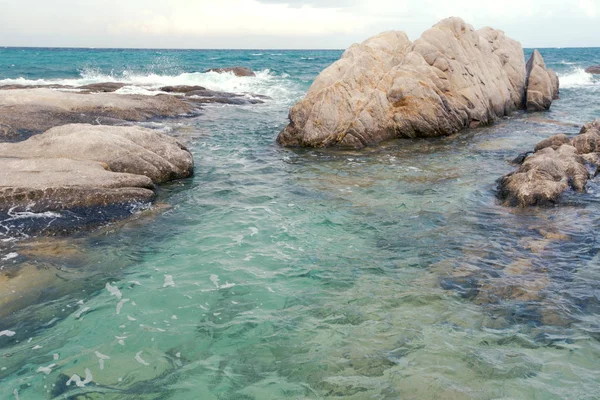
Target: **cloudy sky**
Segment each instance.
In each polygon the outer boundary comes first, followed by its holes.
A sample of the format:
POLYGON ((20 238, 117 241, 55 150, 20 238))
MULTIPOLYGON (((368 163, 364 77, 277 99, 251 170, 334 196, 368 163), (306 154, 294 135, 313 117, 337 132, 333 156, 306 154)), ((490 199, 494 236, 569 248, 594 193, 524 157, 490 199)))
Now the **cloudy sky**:
POLYGON ((412 40, 440 19, 455 15, 460 16, 477 28, 490 26, 501 29, 527 47, 600 46, 600 0, 342 0, 78 0, 0 0, 0 46, 137 47, 178 48, 345 48, 374 34, 391 29, 404 30, 412 40))

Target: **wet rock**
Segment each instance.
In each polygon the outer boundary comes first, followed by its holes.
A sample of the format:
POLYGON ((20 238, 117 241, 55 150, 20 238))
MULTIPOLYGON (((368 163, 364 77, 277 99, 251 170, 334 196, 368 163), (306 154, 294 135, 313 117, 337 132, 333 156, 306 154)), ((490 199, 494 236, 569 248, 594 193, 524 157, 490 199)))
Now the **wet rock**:
POLYGON ((412 43, 403 32, 386 32, 350 47, 338 61, 323 71, 315 80, 304 99, 292 108, 289 115, 290 123, 277 137, 280 145, 314 147, 335 146, 359 148, 397 137, 428 137, 449 135, 465 128, 488 124, 523 107, 525 103, 525 62, 521 45, 497 30, 486 28, 477 31, 459 18, 447 18, 423 33, 421 37, 412 43))
POLYGON ((558 78, 554 71, 546 68, 543 58, 538 50, 534 50, 532 55, 527 63, 526 85, 527 89, 526 106, 527 111, 539 111, 548 110, 552 104, 552 100, 558 98, 559 87, 558 78))
POLYGON ((172 117, 194 113, 197 107, 176 97, 164 94, 155 96, 127 95, 112 93, 97 93, 91 94, 71 92, 64 92, 43 88, 37 89, 0 90, 0 123, 2 136, 0 140, 10 137, 24 137, 28 134, 40 133, 56 126, 74 123, 88 123, 112 125, 123 124, 129 121, 145 121, 157 118, 172 117))
POLYGON ((177 85, 179 86, 168 86, 162 87, 158 90, 169 93, 181 93, 185 94, 194 91, 201 91, 208 90, 204 87, 195 85, 197 86, 177 85))
POLYGON ((133 202, 147 202, 153 199, 155 184, 190 176, 193 171, 193 159, 188 150, 174 139, 158 132, 138 127, 112 127, 78 124, 58 127, 22 142, 0 144, 0 210, 43 212, 76 208, 90 208, 129 204, 133 202))
POLYGON ((558 134, 543 140, 536 145, 534 152, 536 152, 545 148, 550 147, 555 150, 564 144, 570 144, 570 139, 567 135, 563 134, 558 134))
POLYGON ((114 92, 127 85, 125 83, 111 82, 104 82, 102 83, 98 83, 81 86, 77 87, 77 89, 84 90, 91 93, 98 93, 100 92, 105 93, 114 92))
POLYGON ((475 351, 467 355, 465 361, 473 371, 486 378, 491 379, 519 379, 528 378, 536 375, 541 370, 542 365, 525 354, 512 350, 503 350, 488 349, 475 351))
POLYGON ((585 124, 579 135, 570 140, 566 135, 556 135, 541 142, 536 146, 535 152, 524 160, 519 169, 506 175, 499 180, 498 191, 498 196, 504 205, 525 207, 539 205, 555 205, 562 194, 569 188, 582 193, 585 189, 590 175, 586 167, 586 163, 597 164, 600 160, 598 153, 600 149, 600 119, 591 123, 585 124))
POLYGON ((209 89, 198 89, 187 92, 185 96, 191 101, 202 104, 218 103, 223 104, 243 105, 246 104, 261 104, 265 102, 255 96, 249 97, 245 95, 241 94, 226 92, 207 90, 209 89))
POLYGON ((254 72, 249 68, 236 66, 237 67, 223 68, 212 68, 207 70, 206 72, 227 73, 232 73, 236 76, 241 77, 254 77, 256 76, 254 72))
POLYGON ((587 68, 585 71, 586 73, 595 74, 600 74, 600 65, 595 65, 597 66, 592 66, 587 68))

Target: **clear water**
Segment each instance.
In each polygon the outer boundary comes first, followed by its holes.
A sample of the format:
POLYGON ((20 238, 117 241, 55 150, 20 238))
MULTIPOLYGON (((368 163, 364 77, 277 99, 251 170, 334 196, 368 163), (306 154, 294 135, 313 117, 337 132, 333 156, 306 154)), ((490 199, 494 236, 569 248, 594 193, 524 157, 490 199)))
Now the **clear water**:
POLYGON ((0 336, 0 399, 294 399, 333 398, 356 399, 592 399, 600 397, 600 272, 598 240, 600 185, 592 180, 587 194, 567 194, 561 207, 521 210, 503 208, 495 202, 495 180, 512 169, 509 161, 545 137, 558 132, 578 133, 577 125, 600 116, 600 80, 582 72, 584 67, 600 63, 600 49, 546 49, 541 52, 562 79, 561 98, 548 113, 517 114, 495 125, 436 140, 399 140, 358 152, 280 149, 273 141, 285 123, 289 107, 303 95, 317 73, 341 55, 337 51, 216 51, 0 49, 0 83, 128 81, 133 92, 167 83, 201 84, 213 89, 247 91, 272 97, 264 105, 207 107, 200 117, 154 123, 191 146, 197 166, 194 178, 162 187, 157 205, 123 223, 66 238, 41 238, 16 242, 18 223, 4 221, 0 285, 0 329, 16 333, 0 336), (201 73, 207 68, 242 64, 259 72, 255 79, 201 73), (91 381, 82 387, 66 383, 75 373, 85 382, 87 369, 91 381))

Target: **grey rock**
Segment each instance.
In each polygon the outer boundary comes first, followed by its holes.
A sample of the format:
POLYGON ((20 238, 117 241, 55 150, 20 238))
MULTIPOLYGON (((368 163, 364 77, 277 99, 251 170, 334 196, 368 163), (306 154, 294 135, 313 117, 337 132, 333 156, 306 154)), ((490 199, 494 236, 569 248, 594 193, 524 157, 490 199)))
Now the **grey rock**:
POLYGON ((255 77, 256 75, 250 68, 237 66, 236 67, 224 68, 212 68, 207 70, 206 72, 227 73, 232 73, 236 76, 241 77, 255 77))
POLYGON ((595 65, 597 66, 592 66, 588 67, 585 71, 586 73, 595 74, 600 74, 600 65, 595 65))

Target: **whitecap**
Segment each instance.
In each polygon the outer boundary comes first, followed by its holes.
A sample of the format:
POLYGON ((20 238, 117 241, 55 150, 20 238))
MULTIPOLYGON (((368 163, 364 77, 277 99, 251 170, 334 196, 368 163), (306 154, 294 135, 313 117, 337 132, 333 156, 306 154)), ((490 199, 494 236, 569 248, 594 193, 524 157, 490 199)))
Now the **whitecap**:
POLYGON ((46 367, 39 367, 37 370, 38 373, 43 373, 47 375, 48 375, 52 372, 52 368, 56 366, 56 364, 52 364, 46 367))
POLYGON ((16 333, 15 331, 7 330, 2 330, 4 331, 0 331, 0 337, 4 336, 11 337, 15 335, 16 333))
POLYGON ((87 367, 85 370, 85 379, 82 381, 80 376, 76 374, 72 375, 70 379, 66 382, 66 386, 70 386, 71 382, 75 383, 77 387, 85 387, 85 385, 91 382, 93 378, 91 372, 87 367))
POLYGON ((122 298, 122 294, 117 286, 113 286, 109 283, 107 282, 105 287, 109 292, 111 295, 116 297, 119 299, 121 299, 122 298))
POLYGON ((595 84, 595 81, 593 75, 585 72, 584 68, 578 68, 568 73, 559 75, 560 88, 574 88, 593 85, 595 84))
POLYGON ((123 300, 119 301, 116 307, 116 314, 119 315, 121 311, 124 304, 130 301, 130 299, 121 299, 123 300))
POLYGON ((100 370, 103 370, 104 368, 104 361, 110 359, 110 357, 101 353, 97 351, 95 351, 95 355, 97 356, 99 360, 99 364, 100 370))
POLYGON ((85 307, 81 309, 76 313, 75 313, 74 317, 77 319, 78 319, 85 313, 91 309, 90 307, 85 307))

